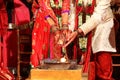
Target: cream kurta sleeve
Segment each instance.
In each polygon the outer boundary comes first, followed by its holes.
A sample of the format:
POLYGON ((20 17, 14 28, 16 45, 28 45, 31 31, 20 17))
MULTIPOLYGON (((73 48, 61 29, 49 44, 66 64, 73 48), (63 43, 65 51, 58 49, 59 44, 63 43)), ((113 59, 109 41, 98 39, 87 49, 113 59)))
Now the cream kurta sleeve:
POLYGON ((112 11, 110 7, 110 4, 111 0, 96 0, 96 6, 92 15, 91 14, 91 18, 89 19, 81 26, 80 27, 82 30, 84 34, 85 35, 91 31, 93 31, 92 38, 92 49, 93 53, 96 53, 100 51, 103 51, 116 52, 115 39, 114 27, 112 26, 114 26, 113 19, 113 15, 112 11))
POLYGON ((99 24, 108 20, 112 17, 114 16, 111 14, 111 10, 108 8, 110 8, 110 4, 111 0, 97 0, 96 2, 96 6, 92 15, 91 14, 91 18, 86 21, 87 22, 82 25, 83 26, 78 27, 81 28, 84 34, 85 35, 97 27, 98 24, 99 26, 99 24))

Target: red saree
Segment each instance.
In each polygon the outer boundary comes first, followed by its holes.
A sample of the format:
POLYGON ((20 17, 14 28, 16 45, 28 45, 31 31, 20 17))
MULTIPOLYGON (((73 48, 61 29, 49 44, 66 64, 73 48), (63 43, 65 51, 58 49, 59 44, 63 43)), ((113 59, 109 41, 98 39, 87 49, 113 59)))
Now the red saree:
MULTIPOLYGON (((60 59, 62 55, 63 56, 61 53, 63 52, 61 52, 62 50, 61 45, 55 43, 55 42, 56 41, 52 42, 54 40, 49 40, 51 41, 50 44, 54 47, 51 47, 50 52, 50 58, 56 58, 57 57, 57 59, 60 59), (56 57, 55 51, 57 54, 57 55, 56 57), (53 45, 53 43, 54 43, 54 44, 53 45), (53 49, 52 50, 52 48, 53 48, 53 49)), ((68 13, 69 16, 70 4, 70 0, 63 0, 62 3, 62 7, 61 16, 62 20, 61 20, 61 24, 64 24, 62 22, 64 22, 68 24, 67 17, 65 15, 63 18, 62 14, 66 13, 64 14, 68 13)), ((57 6, 58 5, 60 0, 54 0, 54 2, 57 6)), ((62 30, 60 33, 61 34, 61 38, 65 36, 62 36, 63 32, 62 34, 62 30)), ((59 12, 58 11, 58 13, 59 13, 59 12)), ((60 24, 60 23, 59 22, 59 24, 60 24)), ((63 41, 64 41, 64 40, 63 39, 63 41)))
MULTIPOLYGON (((54 34, 50 34, 50 26, 46 20, 45 18, 46 16, 50 16, 54 21, 56 24, 57 25, 58 25, 58 21, 56 15, 55 16, 54 12, 50 6, 50 0, 38 0, 38 2, 39 4, 36 3, 35 0, 33 2, 33 4, 32 9, 34 14, 37 8, 38 9, 39 7, 39 10, 36 16, 36 18, 33 31, 32 34, 32 51, 31 60, 31 64, 35 67, 39 65, 40 64, 39 62, 44 58, 48 58, 48 52, 50 52, 50 58, 53 58, 51 59, 55 58, 55 52, 59 58, 61 55, 60 56, 61 52, 61 49, 59 45, 56 45, 55 41, 54 43, 54 34)), ((64 1, 63 4, 64 5, 63 10, 67 10, 66 9, 68 10, 69 8, 67 2, 70 0, 62 0, 64 1)))
POLYGON ((38 0, 38 4, 39 3, 38 5, 34 0, 33 3, 32 8, 34 14, 36 10, 37 9, 39 8, 39 10, 36 16, 36 18, 32 34, 32 51, 31 60, 31 64, 35 67, 39 65, 40 64, 39 61, 40 61, 44 58, 48 58, 48 54, 50 39, 49 41, 50 37, 50 26, 46 20, 45 17, 49 15, 55 22, 57 25, 57 22, 58 24, 57 19, 53 11, 50 6, 50 1, 48 0, 38 0))

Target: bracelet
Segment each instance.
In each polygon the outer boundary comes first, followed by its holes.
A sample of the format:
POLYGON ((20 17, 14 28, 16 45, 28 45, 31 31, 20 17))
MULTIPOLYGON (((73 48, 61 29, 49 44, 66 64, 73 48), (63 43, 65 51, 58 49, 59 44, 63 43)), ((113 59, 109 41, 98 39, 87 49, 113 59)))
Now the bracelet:
POLYGON ((65 10, 63 11, 62 12, 62 13, 66 13, 70 14, 70 11, 69 10, 65 10))

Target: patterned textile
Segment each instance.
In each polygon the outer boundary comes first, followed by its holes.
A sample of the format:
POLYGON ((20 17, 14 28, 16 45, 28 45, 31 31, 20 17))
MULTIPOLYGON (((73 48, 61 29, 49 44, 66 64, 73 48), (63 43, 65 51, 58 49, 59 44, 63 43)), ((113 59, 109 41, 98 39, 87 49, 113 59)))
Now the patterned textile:
POLYGON ((0 35, 3 35, 6 31, 8 24, 8 20, 6 8, 4 2, 4 0, 0 0, 0 35))
POLYGON ((48 58, 48 54, 50 39, 50 26, 46 20, 45 17, 49 15, 53 20, 54 18, 55 23, 57 24, 58 22, 56 17, 53 11, 50 6, 50 1, 48 0, 38 0, 38 2, 39 4, 36 3, 35 0, 33 1, 32 10, 34 14, 36 10, 39 9, 37 14, 36 17, 33 30, 32 35, 32 51, 31 60, 31 64, 35 67, 39 65, 40 64, 39 61, 40 61, 44 58, 48 58))
MULTIPOLYGON (((54 34, 50 34, 50 26, 51 28, 50 24, 48 24, 47 20, 45 18, 46 16, 50 16, 56 24, 57 25, 58 25, 58 21, 56 16, 50 5, 50 0, 38 0, 38 2, 39 4, 36 3, 35 0, 33 1, 32 10, 34 15, 37 9, 38 11, 38 12, 36 16, 34 27, 32 34, 32 51, 31 60, 31 64, 35 67, 39 65, 41 60, 45 58, 48 58, 48 52, 50 52, 50 58, 56 58, 62 56, 60 55, 61 53, 61 49, 59 45, 56 45, 55 41, 54 34), (57 55, 57 56, 54 55, 58 54, 57 55)), ((62 2, 65 3, 62 5, 64 5, 63 9, 65 10, 66 9, 68 10, 69 8, 66 3, 62 2)), ((64 0, 66 2, 70 0, 64 0)))

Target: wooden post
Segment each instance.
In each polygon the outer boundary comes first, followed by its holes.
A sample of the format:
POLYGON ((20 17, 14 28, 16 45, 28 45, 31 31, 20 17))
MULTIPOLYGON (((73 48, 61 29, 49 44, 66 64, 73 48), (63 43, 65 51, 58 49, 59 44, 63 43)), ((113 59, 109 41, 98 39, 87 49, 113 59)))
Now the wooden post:
POLYGON ((18 47, 18 51, 17 60, 17 80, 20 80, 21 76, 20 78, 20 48, 19 44, 20 46, 19 36, 20 38, 19 33, 19 29, 17 29, 17 35, 18 45, 17 43, 18 47))

